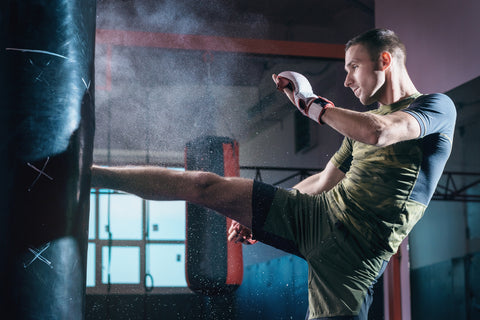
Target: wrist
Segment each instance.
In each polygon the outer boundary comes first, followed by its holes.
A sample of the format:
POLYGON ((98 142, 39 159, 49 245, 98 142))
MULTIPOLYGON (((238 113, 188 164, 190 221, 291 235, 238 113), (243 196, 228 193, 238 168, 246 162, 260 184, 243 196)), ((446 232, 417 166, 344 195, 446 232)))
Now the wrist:
POLYGON ((325 114, 326 110, 333 108, 333 106, 332 105, 328 105, 324 107, 321 112, 318 119, 320 124, 322 125, 326 123, 322 120, 322 118, 325 114))
POLYGON ((306 110, 306 113, 308 117, 320 124, 324 124, 325 123, 321 120, 326 110, 334 107, 334 104, 330 101, 322 97, 318 97, 313 99, 312 99, 308 102, 306 110))

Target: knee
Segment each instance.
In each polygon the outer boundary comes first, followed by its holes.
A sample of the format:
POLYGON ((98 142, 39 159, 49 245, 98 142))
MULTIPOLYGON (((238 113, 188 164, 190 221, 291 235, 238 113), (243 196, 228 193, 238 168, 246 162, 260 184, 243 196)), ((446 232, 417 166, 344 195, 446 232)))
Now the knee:
POLYGON ((193 174, 192 179, 193 179, 192 183, 194 186, 195 193, 194 191, 193 197, 195 198, 196 202, 203 203, 207 200, 212 197, 212 191, 217 184, 221 182, 223 178, 214 173, 208 172, 203 172, 199 171, 194 173, 193 174))

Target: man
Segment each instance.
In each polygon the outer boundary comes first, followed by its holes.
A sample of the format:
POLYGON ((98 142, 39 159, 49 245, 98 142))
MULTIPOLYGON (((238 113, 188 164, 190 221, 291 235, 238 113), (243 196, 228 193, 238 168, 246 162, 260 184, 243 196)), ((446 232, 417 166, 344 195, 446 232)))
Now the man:
POLYGON ((406 54, 404 46, 391 30, 375 29, 360 35, 349 41, 346 46, 345 69, 347 73, 344 85, 351 88, 362 104, 367 105, 378 102, 380 108, 369 112, 358 112, 336 107, 330 101, 314 94, 307 79, 298 73, 286 71, 272 77, 278 87, 302 113, 320 124, 328 125, 346 137, 341 146, 323 171, 304 180, 291 189, 283 189, 241 178, 224 178, 208 172, 180 172, 154 167, 120 168, 92 167, 94 186, 121 190, 154 200, 187 200, 210 208, 240 223, 230 230, 230 240, 251 240, 251 229, 256 239, 304 258, 309 265, 309 319, 367 319, 372 297, 372 286, 384 270, 386 263, 415 224, 421 217, 430 200, 451 151, 456 113, 453 102, 443 94, 422 95, 418 93, 407 72, 405 64, 406 54))

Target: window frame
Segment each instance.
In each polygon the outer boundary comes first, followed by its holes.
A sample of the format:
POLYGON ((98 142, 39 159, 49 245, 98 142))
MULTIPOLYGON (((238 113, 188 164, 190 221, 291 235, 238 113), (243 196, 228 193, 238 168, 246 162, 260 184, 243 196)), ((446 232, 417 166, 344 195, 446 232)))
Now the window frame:
MULTIPOLYGON (((95 252, 94 274, 95 286, 86 286, 86 294, 143 294, 147 293, 152 294, 178 294, 193 293, 187 286, 183 287, 161 287, 159 286, 147 287, 147 277, 150 275, 146 272, 147 254, 147 246, 151 244, 181 244, 186 245, 186 240, 155 240, 149 239, 146 231, 148 227, 147 210, 148 200, 142 199, 142 218, 141 228, 142 238, 139 240, 126 240, 100 239, 100 216, 99 212, 100 208, 100 195, 105 194, 128 194, 112 190, 96 188, 92 188, 90 192, 94 199, 90 204, 90 219, 95 219, 93 239, 90 239, 90 233, 88 239, 87 249, 90 244, 94 244, 95 252), (103 283, 102 278, 102 266, 103 262, 102 257, 103 247, 135 247, 139 248, 140 269, 139 284, 111 283, 103 283)), ((185 269, 185 252, 184 254, 183 268, 185 269)))

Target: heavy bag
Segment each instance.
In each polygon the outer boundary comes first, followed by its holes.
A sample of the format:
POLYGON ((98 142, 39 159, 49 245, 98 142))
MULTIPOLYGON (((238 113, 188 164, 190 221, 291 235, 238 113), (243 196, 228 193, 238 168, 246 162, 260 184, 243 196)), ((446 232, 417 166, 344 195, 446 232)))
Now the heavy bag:
POLYGON ((14 319, 84 319, 90 183, 90 167, 92 163, 94 127, 94 61, 96 0, 5 0, 2 4, 2 96, 1 117, 1 175, 4 179, 1 195, 1 229, 2 255, 0 272, 2 279, 2 312, 14 319))
MULTIPOLYGON (((232 243, 227 240, 227 233, 231 220, 220 215, 214 211, 198 205, 187 203, 186 222, 186 278, 189 288, 195 292, 209 296, 232 293, 241 284, 243 277, 243 266, 242 247, 240 243, 232 243)), ((185 169, 192 170, 208 171, 223 176, 239 176, 239 167, 238 144, 232 139, 225 137, 206 136, 187 143, 185 155, 185 169)))

